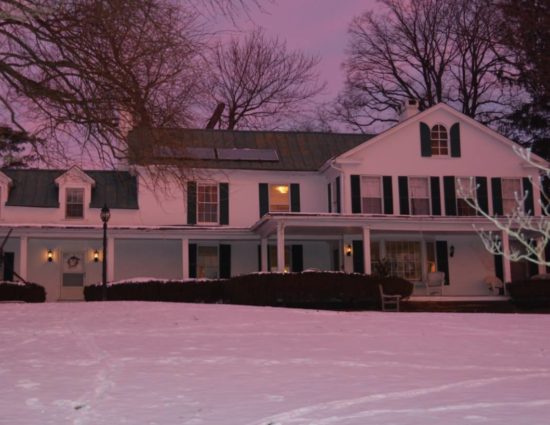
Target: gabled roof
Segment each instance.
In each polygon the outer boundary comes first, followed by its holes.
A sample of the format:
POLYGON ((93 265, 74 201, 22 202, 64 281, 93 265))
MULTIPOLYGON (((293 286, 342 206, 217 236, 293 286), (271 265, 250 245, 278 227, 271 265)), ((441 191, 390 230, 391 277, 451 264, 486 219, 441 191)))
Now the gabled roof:
MULTIPOLYGON (((55 208, 59 207, 58 187, 55 181, 67 171, 63 170, 10 169, 9 169, 5 169, 1 171, 13 180, 6 205, 13 206, 55 208)), ((95 181, 95 186, 92 190, 91 208, 101 208, 105 203, 112 209, 138 209, 137 183, 136 178, 127 172, 117 171, 83 171, 88 176, 95 181)))
POLYGON ((54 180, 57 185, 58 185, 67 181, 73 180, 80 181, 83 183, 89 184, 93 186, 95 185, 95 181, 79 167, 74 165, 54 180))
POLYGON ((176 164, 192 168, 241 169, 292 171, 316 171, 328 160, 361 144, 373 137, 372 135, 311 132, 246 131, 199 129, 151 129, 139 128, 131 131, 128 137, 132 162, 143 165, 155 163, 176 164), (216 149, 276 150, 277 160, 237 160, 219 159, 216 149), (191 159, 177 153, 180 148, 182 153, 184 148, 201 149, 205 148, 214 150, 214 159, 191 159), (169 146, 171 156, 154 154, 153 146, 169 146))

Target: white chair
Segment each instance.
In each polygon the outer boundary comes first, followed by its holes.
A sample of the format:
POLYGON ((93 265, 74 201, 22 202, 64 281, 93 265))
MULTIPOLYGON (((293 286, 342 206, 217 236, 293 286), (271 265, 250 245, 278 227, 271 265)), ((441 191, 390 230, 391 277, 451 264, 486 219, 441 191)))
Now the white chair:
POLYGON ((445 280, 445 273, 438 271, 436 272, 429 272, 427 276, 427 280, 425 281, 426 293, 428 296, 433 295, 443 295, 443 288, 445 280))
POLYGON ((381 305, 382 311, 394 311, 399 312, 399 306, 401 295, 393 295, 385 294, 383 290, 383 286, 379 283, 379 290, 381 301, 381 305))

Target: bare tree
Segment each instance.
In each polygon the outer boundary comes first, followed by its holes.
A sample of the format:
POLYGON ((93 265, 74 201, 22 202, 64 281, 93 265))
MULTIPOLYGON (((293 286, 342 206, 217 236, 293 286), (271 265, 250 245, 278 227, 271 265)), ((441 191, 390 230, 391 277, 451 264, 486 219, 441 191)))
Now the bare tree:
POLYGON ((324 85, 319 83, 315 68, 319 62, 319 58, 305 55, 304 53, 288 50, 286 43, 277 38, 269 39, 261 29, 256 29, 240 40, 233 37, 226 46, 220 42, 215 49, 211 61, 211 77, 205 90, 209 94, 210 100, 208 104, 211 112, 216 104, 224 103, 226 107, 221 120, 221 125, 226 129, 272 127, 283 119, 299 114, 309 100, 322 90, 324 85))
POLYGON ((344 65, 347 77, 345 89, 337 100, 336 112, 340 119, 358 129, 362 130, 376 123, 395 124, 403 102, 411 97, 419 100, 421 110, 443 101, 450 103, 467 115, 487 123, 502 115, 509 99, 506 86, 500 84, 496 76, 502 64, 494 50, 498 48, 496 17, 490 0, 380 0, 385 9, 385 13, 367 12, 353 20, 349 30, 350 38, 348 57, 344 65))

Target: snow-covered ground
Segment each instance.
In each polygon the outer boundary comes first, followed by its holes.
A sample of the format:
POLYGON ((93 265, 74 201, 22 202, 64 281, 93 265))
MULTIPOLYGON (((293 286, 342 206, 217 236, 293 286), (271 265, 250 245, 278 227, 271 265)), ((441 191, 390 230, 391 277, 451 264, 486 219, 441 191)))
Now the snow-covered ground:
POLYGON ((375 424, 515 424, 550 424, 550 315, 398 313, 352 313, 192 304, 111 302, 103 303, 0 304, 0 423, 12 425, 81 425, 156 424, 160 425, 375 424))

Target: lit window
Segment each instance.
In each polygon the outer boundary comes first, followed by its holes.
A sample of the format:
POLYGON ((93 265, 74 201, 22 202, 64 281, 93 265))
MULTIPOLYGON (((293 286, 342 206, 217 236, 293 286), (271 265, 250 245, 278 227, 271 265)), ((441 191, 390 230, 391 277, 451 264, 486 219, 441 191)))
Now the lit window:
MULTIPOLYGON (((277 247, 269 244, 268 249, 268 262, 271 272, 277 272, 278 270, 277 251, 277 247)), ((289 272, 292 270, 291 257, 292 259, 291 251, 291 247, 286 245, 284 249, 285 253, 285 261, 284 272, 289 272)))
POLYGON ((446 128, 442 125, 437 124, 433 126, 431 130, 431 149, 432 155, 448 155, 448 136, 446 128))
POLYGON ((200 223, 218 223, 218 184, 207 184, 199 183, 197 186, 197 221, 200 223))
POLYGON ((518 178, 503 178, 502 181, 502 199, 503 213, 507 215, 512 214, 519 204, 518 203, 517 198, 521 199, 522 194, 521 187, 521 180, 518 178))
POLYGON ((218 248, 215 246, 197 246, 197 277, 202 278, 217 279, 219 276, 218 248))
POLYGON ((474 179, 469 177, 456 177, 455 185, 456 185, 457 216, 475 216, 477 213, 475 208, 469 204, 475 204, 476 192, 476 187, 474 179))
POLYGON ((362 213, 381 214, 382 212, 382 196, 381 177, 362 176, 361 181, 361 197, 362 213))
POLYGON ((290 212, 290 188, 288 184, 270 184, 269 187, 269 212, 290 212))
POLYGON ((401 277, 408 280, 421 280, 422 276, 421 266, 422 266, 420 241, 388 241, 386 244, 386 257, 390 260, 391 268, 391 275, 401 277))
POLYGON ((78 188, 68 188, 66 191, 66 218, 83 218, 84 208, 84 189, 78 188))
POLYGON ((410 206, 411 215, 430 215, 430 205, 429 182, 428 178, 424 177, 410 177, 409 180, 409 184, 410 206))

